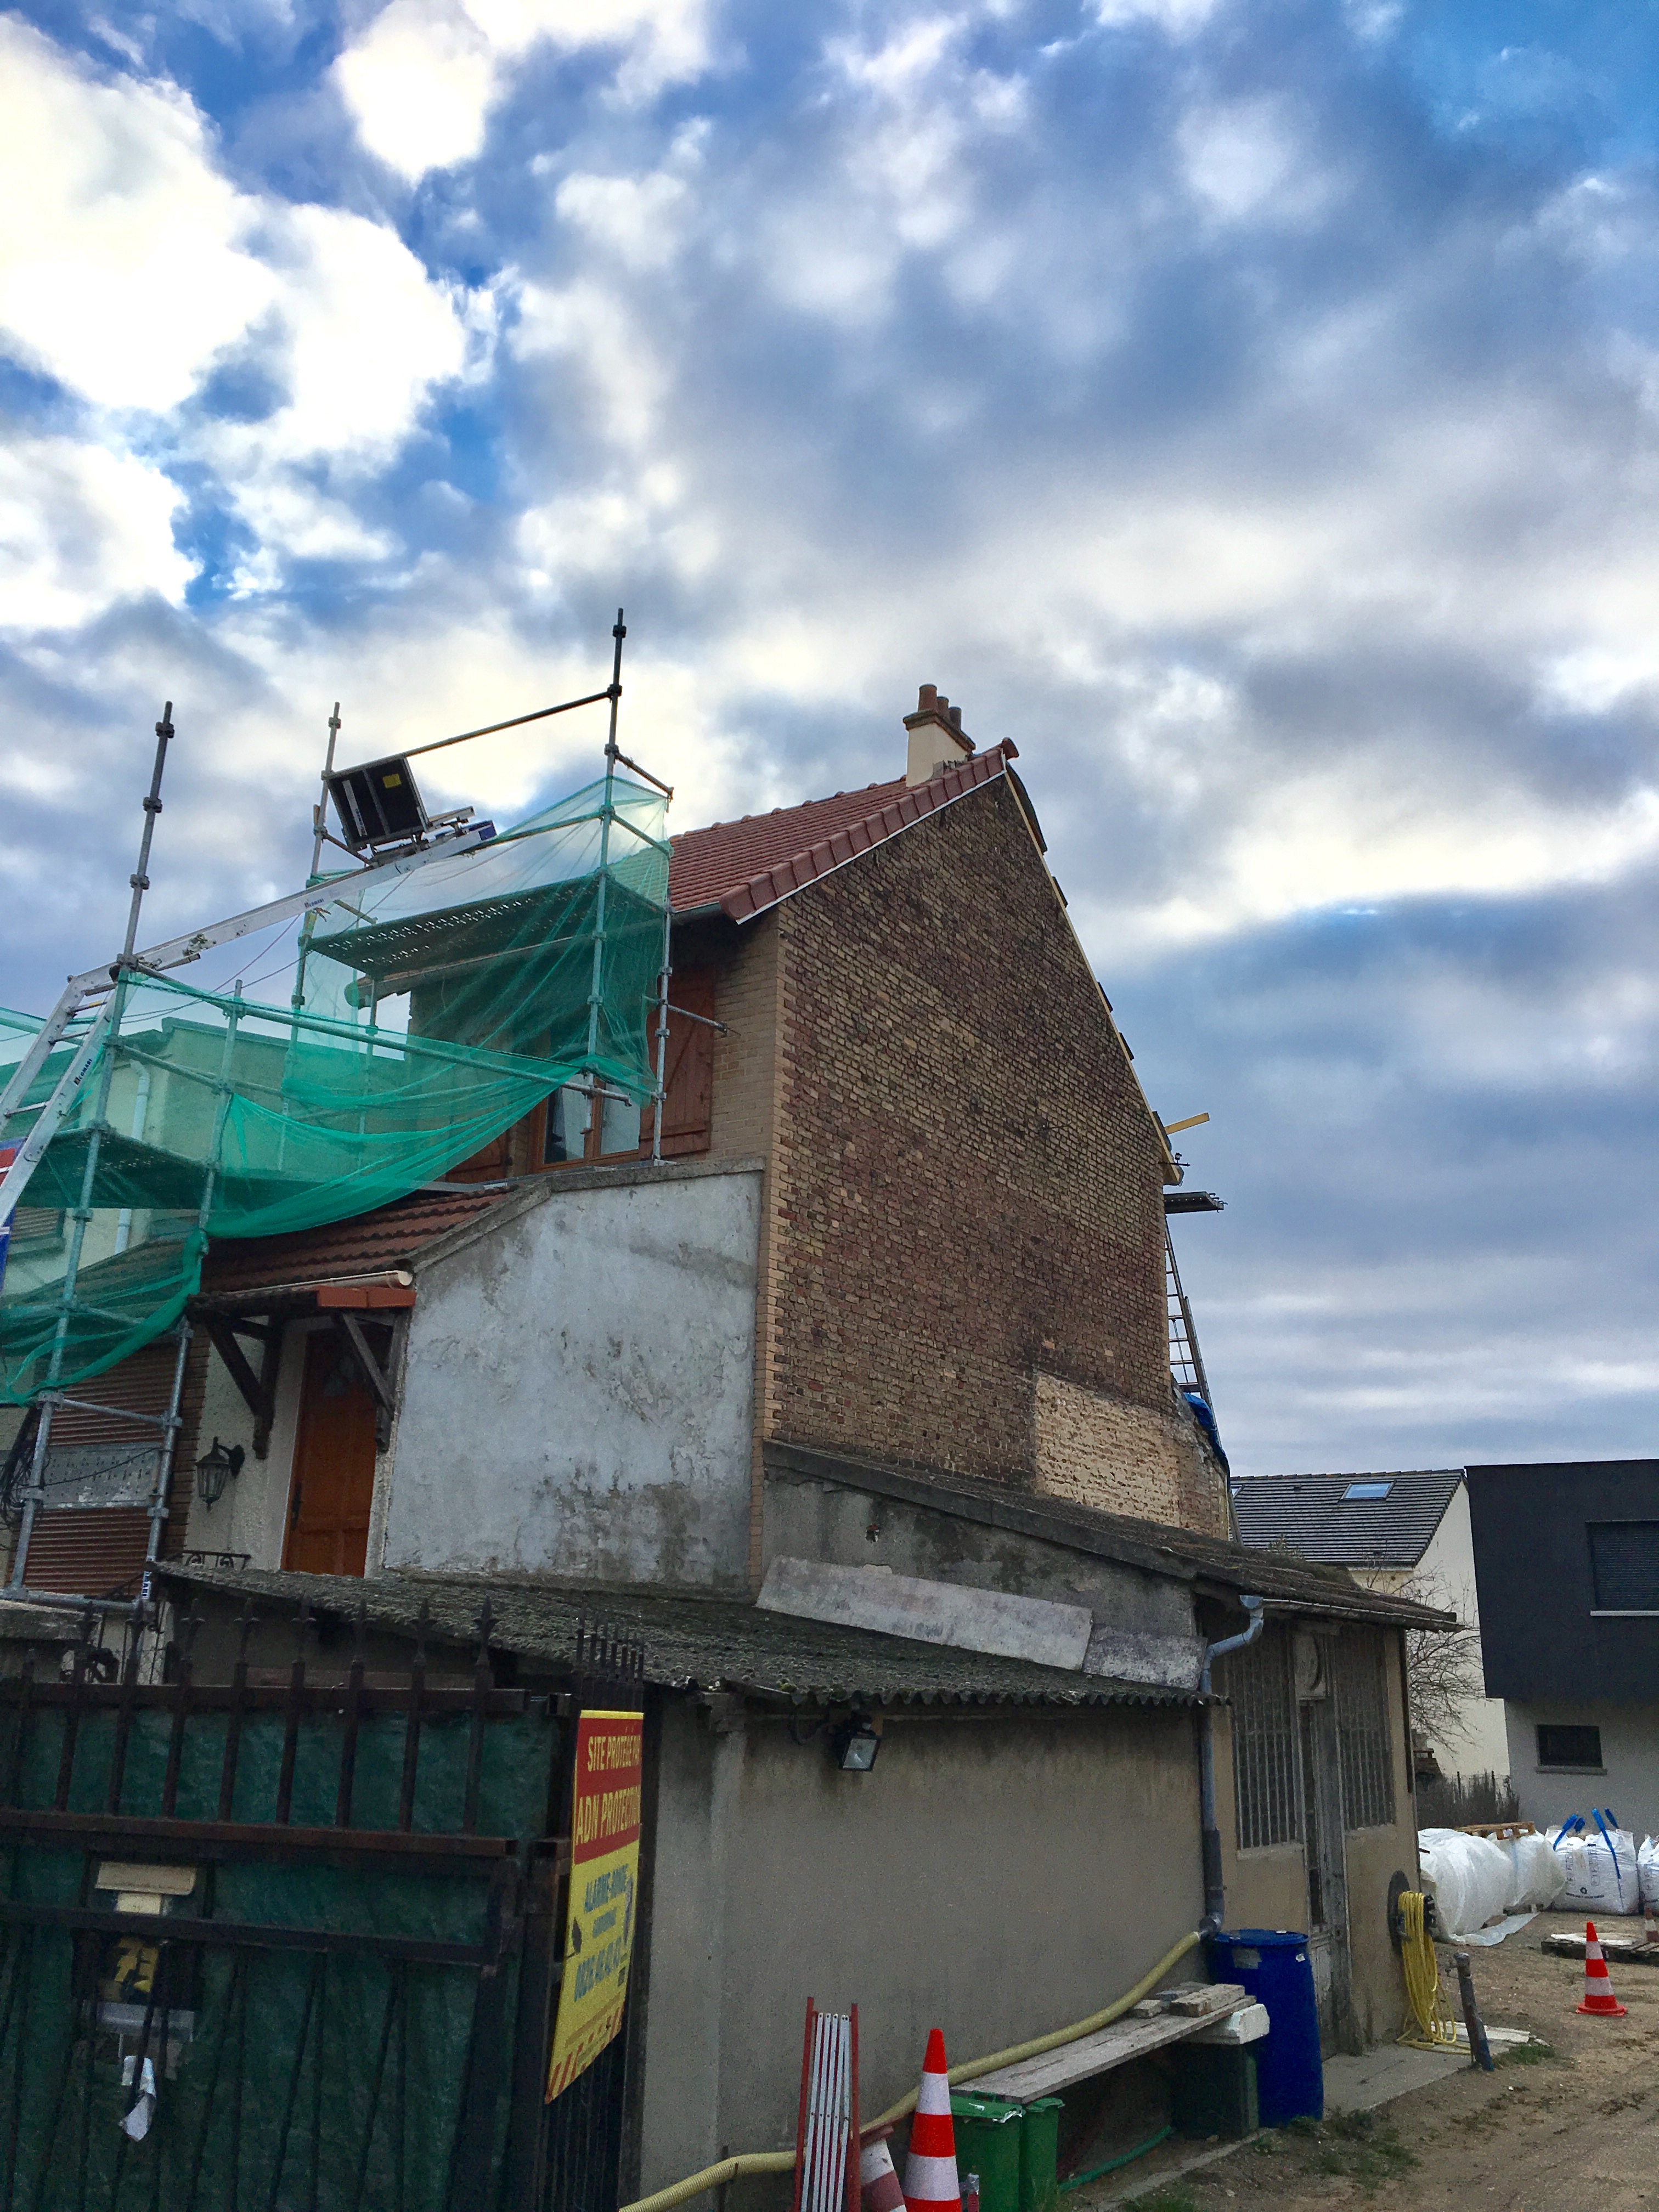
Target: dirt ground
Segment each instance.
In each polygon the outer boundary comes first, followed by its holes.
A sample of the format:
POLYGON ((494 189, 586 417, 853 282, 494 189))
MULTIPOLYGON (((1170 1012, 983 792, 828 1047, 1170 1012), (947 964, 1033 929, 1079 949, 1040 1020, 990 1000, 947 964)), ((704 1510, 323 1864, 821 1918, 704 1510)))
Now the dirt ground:
MULTIPOLYGON (((1583 1962, 1543 1954, 1540 1938, 1559 1929, 1583 1934, 1582 1918, 1545 1913, 1501 1946, 1472 1952, 1478 1997, 1487 2024, 1528 2027, 1551 2048, 1503 2058, 1491 2075, 1466 2068, 1370 2112, 1270 2131, 1198 2172, 1158 2185, 1155 2177, 1200 2147, 1170 2142, 1137 2166, 1062 2200, 1079 2212, 1099 2212, 1136 2188, 1135 2212, 1291 2212, 1354 2201, 1434 2212, 1479 2212, 1491 2195, 1493 2212, 1549 2212, 1593 2203, 1598 2212, 1632 2212, 1659 2199, 1659 1966, 1610 1964, 1613 1990, 1629 2016, 1608 2021, 1576 2014, 1584 1983, 1583 1962)), ((1598 1921, 1600 1934, 1642 1936, 1640 1919, 1598 1921)), ((1441 1951, 1442 1978, 1456 1997, 1449 1954, 1441 1951)))

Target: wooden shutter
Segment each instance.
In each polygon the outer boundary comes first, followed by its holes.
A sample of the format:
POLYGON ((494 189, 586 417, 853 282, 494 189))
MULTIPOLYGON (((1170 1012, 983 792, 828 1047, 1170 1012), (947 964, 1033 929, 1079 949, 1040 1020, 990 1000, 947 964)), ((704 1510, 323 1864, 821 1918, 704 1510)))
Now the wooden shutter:
MULTIPOLYGON (((712 1137, 712 1103, 714 1031, 708 1024, 715 1014, 714 976, 709 970, 676 974, 671 980, 671 1006, 685 1011, 670 1013, 665 1083, 665 1097, 661 1151, 665 1158, 684 1157, 708 1151, 712 1137), (687 1019, 686 1015, 702 1015, 704 1020, 687 1019)), ((650 1115, 647 1115, 642 1132, 647 1152, 651 1143, 650 1115)), ((653 1014, 649 1030, 653 1055, 656 1048, 656 1018, 653 1014)))
MULTIPOLYGON (((448 1170, 444 1181, 464 1183, 490 1182, 506 1179, 511 1175, 511 1142, 513 1132, 510 1127, 471 1158, 448 1170)), ((540 1114, 539 1108, 530 1119, 533 1124, 540 1114)))

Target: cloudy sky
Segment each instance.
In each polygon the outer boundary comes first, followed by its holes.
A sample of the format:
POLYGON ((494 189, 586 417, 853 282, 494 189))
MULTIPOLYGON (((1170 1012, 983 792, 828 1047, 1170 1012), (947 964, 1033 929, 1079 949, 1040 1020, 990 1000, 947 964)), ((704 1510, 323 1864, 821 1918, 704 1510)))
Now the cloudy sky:
MULTIPOLYGON (((678 785, 680 827, 895 774, 916 683, 937 681, 981 743, 1013 735, 1077 921, 1165 1117, 1209 1109, 1186 1152, 1229 1211, 1178 1229, 1224 1437, 1243 1472, 1651 1453, 1659 1400, 1654 1254, 1659 664, 1659 21, 1649 0, 173 0, 158 11, 43 3, 0 15, 0 383, 8 427, 0 460, 0 1001, 40 1008, 64 975, 118 944, 154 720, 171 696, 179 731, 154 870, 155 934, 296 881, 327 714, 341 699, 347 757, 524 710, 601 682, 613 607, 631 621, 626 742, 678 785)), ((441 799, 507 813, 583 778, 598 738, 571 722, 455 756, 441 799)))

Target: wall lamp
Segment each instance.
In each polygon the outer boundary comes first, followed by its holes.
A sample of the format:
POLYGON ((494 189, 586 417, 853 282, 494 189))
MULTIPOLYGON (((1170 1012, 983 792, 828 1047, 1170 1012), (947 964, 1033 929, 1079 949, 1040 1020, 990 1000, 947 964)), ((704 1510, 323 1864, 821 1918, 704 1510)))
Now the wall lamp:
POLYGON ((883 1739, 878 1726, 868 1714, 855 1713, 836 1728, 830 1738, 831 1753, 841 1771, 863 1773, 872 1770, 883 1739))
POLYGON ((246 1454, 240 1444, 228 1448, 222 1444, 216 1433, 210 1449, 196 1462, 196 1485, 198 1495, 204 1505, 210 1508, 216 1504, 224 1492, 227 1481, 238 1476, 246 1454))

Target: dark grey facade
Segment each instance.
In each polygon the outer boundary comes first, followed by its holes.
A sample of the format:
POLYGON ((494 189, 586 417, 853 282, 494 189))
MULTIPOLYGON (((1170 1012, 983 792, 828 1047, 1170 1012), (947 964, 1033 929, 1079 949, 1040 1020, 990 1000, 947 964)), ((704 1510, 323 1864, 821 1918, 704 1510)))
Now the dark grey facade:
POLYGON ((1659 1460, 1474 1466, 1467 1469, 1487 1694, 1528 1702, 1593 1699, 1600 1703, 1650 1703, 1659 1695, 1659 1460))

